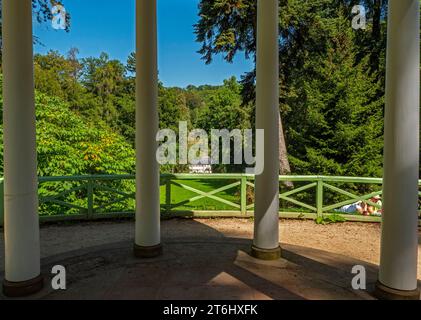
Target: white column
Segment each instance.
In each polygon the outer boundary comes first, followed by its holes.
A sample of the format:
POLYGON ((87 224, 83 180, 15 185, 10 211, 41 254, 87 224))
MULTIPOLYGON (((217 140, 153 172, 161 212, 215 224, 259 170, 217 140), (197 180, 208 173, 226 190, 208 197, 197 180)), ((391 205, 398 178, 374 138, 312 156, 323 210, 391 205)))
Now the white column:
POLYGON ((377 286, 378 295, 382 298, 419 298, 417 287, 418 219, 417 204, 418 196, 419 154, 419 115, 419 91, 420 87, 419 76, 420 51, 419 42, 419 0, 391 0, 389 4, 389 14, 387 60, 385 127, 384 191, 384 210, 382 230, 382 243, 379 282, 377 286))
POLYGON ((159 167, 156 158, 157 143, 156 136, 159 126, 158 119, 158 87, 157 64, 157 23, 156 0, 137 0, 136 13, 136 65, 137 69, 136 76, 136 180, 136 223, 135 254, 140 257, 149 257, 161 254, 160 225, 159 167))
POLYGON ((4 158, 4 198, 5 220, 4 228, 5 232, 5 280, 3 288, 6 295, 26 295, 42 288, 42 279, 40 275, 40 256, 37 177, 35 115, 33 65, 32 24, 32 7, 31 0, 2 0, 3 73, 3 88, 4 158))
POLYGON ((279 154, 278 150, 279 146, 279 42, 279 23, 278 0, 258 0, 257 9, 258 13, 257 20, 257 66, 256 129, 264 129, 264 172, 256 177, 255 222, 254 239, 252 255, 262 259, 276 259, 280 257, 279 236, 279 154))

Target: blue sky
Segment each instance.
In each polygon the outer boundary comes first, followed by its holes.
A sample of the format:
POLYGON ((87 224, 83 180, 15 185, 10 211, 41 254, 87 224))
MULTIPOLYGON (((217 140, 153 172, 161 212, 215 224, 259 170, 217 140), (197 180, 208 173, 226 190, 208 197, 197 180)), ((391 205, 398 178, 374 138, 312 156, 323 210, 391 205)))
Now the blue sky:
MULTIPOLYGON (((64 0, 65 8, 71 15, 71 30, 68 34, 62 30, 54 30, 49 23, 40 25, 34 21, 34 32, 40 39, 44 46, 36 45, 34 49, 38 53, 45 53, 50 50, 57 50, 64 54, 72 47, 77 47, 80 51, 80 57, 97 56, 103 51, 108 53, 110 57, 125 62, 130 52, 134 51, 135 45, 135 0, 64 0)), ((200 44, 195 42, 195 38, 193 26, 198 19, 198 0, 158 0, 158 14, 159 76, 164 85, 185 87, 190 84, 198 85, 203 84, 220 84, 225 79, 233 75, 238 78, 245 72, 251 70, 252 62, 245 59, 243 54, 237 56, 233 64, 228 64, 220 57, 215 58, 211 65, 206 65, 197 52, 200 48, 200 44)))

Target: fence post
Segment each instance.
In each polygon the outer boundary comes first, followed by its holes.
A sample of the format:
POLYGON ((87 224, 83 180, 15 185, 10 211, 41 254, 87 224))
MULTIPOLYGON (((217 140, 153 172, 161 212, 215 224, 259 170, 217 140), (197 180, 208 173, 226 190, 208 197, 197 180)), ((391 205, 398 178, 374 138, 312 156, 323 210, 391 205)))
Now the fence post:
POLYGON ((165 187, 166 193, 166 198, 165 202, 166 214, 171 214, 171 179, 172 178, 168 177, 166 179, 166 189, 165 187))
POLYGON ((4 226, 4 180, 2 180, 4 179, 0 180, 0 226, 4 226))
POLYGON ((87 203, 88 207, 87 218, 89 219, 93 217, 94 211, 94 189, 93 182, 90 178, 87 183, 87 203))
POLYGON ((319 217, 323 215, 323 199, 324 193, 323 195, 324 189, 324 185, 323 180, 319 178, 317 181, 317 189, 316 198, 317 216, 319 217))
POLYGON ((241 214, 243 215, 247 215, 247 177, 243 175, 241 177, 241 188, 240 192, 241 204, 240 203, 241 209, 241 214))

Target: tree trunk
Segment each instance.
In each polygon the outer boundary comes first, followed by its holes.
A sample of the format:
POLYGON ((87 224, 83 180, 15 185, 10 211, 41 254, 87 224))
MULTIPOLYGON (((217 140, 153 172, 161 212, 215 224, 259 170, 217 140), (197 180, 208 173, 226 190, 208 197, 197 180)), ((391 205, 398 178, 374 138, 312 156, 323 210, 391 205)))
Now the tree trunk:
POLYGON ((380 60, 380 52, 381 48, 380 44, 381 40, 381 22, 382 4, 382 0, 373 0, 373 18, 372 39, 372 43, 376 46, 370 57, 371 69, 372 72, 378 72, 379 68, 380 60))
MULTIPOLYGON (((280 175, 289 175, 291 172, 290 164, 289 163, 287 150, 285 138, 283 128, 281 116, 279 113, 279 155, 280 171, 280 175)), ((294 186, 292 182, 287 181, 283 183, 286 187, 291 188, 295 187, 294 186)))

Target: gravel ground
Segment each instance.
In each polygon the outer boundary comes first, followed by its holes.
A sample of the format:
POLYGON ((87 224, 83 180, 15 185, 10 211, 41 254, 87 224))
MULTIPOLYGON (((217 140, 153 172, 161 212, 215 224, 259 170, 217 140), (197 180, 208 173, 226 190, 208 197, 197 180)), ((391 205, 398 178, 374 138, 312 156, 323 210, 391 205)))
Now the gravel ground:
MULTIPOLYGON (((282 243, 303 246, 340 254, 364 261, 375 264, 379 264, 380 240, 380 225, 364 223, 344 223, 328 225, 318 225, 311 221, 283 220, 280 223, 280 237, 282 243)), ((42 226, 41 231, 41 257, 46 257, 75 250, 116 242, 131 240, 134 236, 134 223, 129 221, 120 222, 99 222, 42 226)), ((231 237, 244 238, 252 238, 253 232, 253 221, 245 219, 197 219, 193 220, 177 219, 162 222, 162 234, 165 241, 176 241, 181 238, 231 237)), ((4 270, 4 248, 3 231, 0 231, 0 270, 4 270)), ((421 280, 421 244, 419 250, 418 276, 421 280)))

